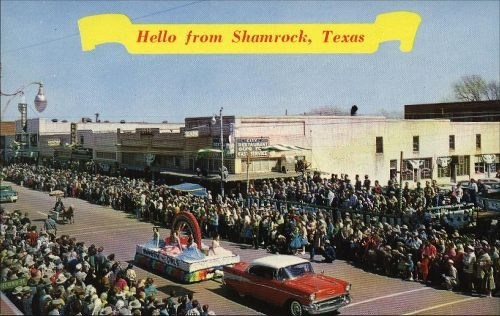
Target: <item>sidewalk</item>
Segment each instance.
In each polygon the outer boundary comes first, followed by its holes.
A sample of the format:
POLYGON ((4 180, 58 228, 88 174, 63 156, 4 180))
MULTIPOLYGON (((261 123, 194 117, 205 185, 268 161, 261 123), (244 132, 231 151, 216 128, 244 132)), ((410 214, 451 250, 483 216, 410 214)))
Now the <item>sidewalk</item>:
POLYGON ((0 315, 24 315, 5 295, 4 293, 0 293, 0 315))

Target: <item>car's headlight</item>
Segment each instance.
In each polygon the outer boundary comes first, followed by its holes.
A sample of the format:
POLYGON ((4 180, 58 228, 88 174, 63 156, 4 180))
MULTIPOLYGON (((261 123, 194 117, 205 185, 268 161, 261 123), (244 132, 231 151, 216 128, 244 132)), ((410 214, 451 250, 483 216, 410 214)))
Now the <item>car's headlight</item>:
POLYGON ((351 284, 347 284, 345 288, 346 292, 349 292, 351 288, 351 284))
POLYGON ((316 299, 316 295, 314 292, 312 295, 311 293, 309 297, 310 301, 314 301, 316 299))

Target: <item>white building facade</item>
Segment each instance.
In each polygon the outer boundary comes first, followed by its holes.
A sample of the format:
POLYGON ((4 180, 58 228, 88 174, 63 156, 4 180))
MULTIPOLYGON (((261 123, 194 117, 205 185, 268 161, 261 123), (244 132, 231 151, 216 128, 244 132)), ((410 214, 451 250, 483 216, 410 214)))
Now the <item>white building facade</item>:
MULTIPOLYGON (((377 179, 383 184, 392 178, 413 183, 433 179, 442 184, 475 178, 495 177, 499 164, 500 142, 500 122, 452 122, 448 120, 395 120, 382 117, 334 116, 285 116, 283 117, 245 117, 235 118, 233 132, 235 152, 238 153, 237 145, 238 139, 261 137, 271 144, 285 144, 298 146, 309 149, 297 152, 271 152, 269 157, 294 155, 303 157, 311 163, 311 170, 321 171, 326 174, 348 174, 352 179, 358 173, 362 178, 366 173, 372 180, 377 179)), ((245 165, 243 159, 236 159, 234 172, 245 172, 245 165)))

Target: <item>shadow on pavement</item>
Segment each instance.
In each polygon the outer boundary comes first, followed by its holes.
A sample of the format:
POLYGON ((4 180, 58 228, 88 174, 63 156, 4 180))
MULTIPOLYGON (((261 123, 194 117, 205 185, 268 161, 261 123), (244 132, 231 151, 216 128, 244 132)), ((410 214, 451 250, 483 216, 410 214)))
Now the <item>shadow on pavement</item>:
POLYGON ((166 294, 169 295, 171 291, 175 291, 175 295, 178 297, 179 296, 187 295, 194 292, 181 286, 181 285, 174 284, 171 284, 163 286, 157 288, 158 291, 166 294))
POLYGON ((229 300, 247 307, 261 313, 265 315, 276 316, 286 315, 286 311, 282 308, 270 304, 248 296, 241 297, 235 292, 231 290, 224 286, 214 289, 207 289, 210 291, 229 300))

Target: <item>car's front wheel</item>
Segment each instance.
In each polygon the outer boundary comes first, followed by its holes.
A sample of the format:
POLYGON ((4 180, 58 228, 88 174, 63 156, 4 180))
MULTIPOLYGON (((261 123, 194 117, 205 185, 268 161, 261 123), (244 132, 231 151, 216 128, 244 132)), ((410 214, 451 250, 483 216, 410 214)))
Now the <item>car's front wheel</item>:
POLYGON ((294 316, 302 316, 303 314, 302 305, 297 301, 294 300, 290 301, 288 305, 288 309, 289 315, 294 316))

